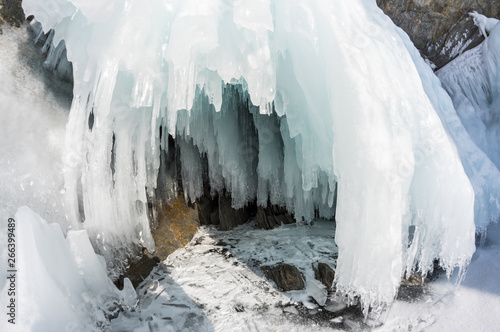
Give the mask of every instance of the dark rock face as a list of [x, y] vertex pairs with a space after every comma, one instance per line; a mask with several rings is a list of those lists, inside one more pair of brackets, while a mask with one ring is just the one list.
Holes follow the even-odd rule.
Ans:
[[[232, 206], [232, 200], [231, 196], [227, 195], [219, 195], [219, 202], [218, 211], [220, 227], [220, 230], [230, 230], [244, 223], [252, 216], [251, 212], [251, 208], [234, 209]], [[215, 215], [213, 219], [216, 219]], [[214, 223], [215, 220], [211, 222]]]
[[281, 224], [290, 224], [295, 223], [295, 219], [285, 210], [287, 209], [277, 206], [269, 206], [265, 208], [260, 206], [257, 208], [256, 221], [256, 227], [267, 230], [275, 228], [281, 226]]
[[0, 0], [0, 34], [1, 32], [1, 25], [4, 23], [12, 26], [19, 27], [21, 26], [25, 19], [25, 15], [21, 6], [22, 0]]
[[279, 291], [283, 291], [300, 290], [305, 288], [304, 281], [302, 276], [299, 270], [295, 266], [287, 264], [280, 264], [275, 266], [262, 266], [261, 269], [264, 273], [266, 278], [270, 280], [274, 281], [277, 286]]
[[435, 64], [438, 69], [465, 51], [479, 45], [484, 39], [468, 14], [474, 11], [489, 17], [500, 18], [500, 8], [498, 1], [484, 0], [389, 0], [377, 0], [378, 6], [400, 27], [405, 31], [422, 54]]
[[187, 205], [181, 195], [180, 197], [167, 204], [159, 209], [159, 213], [157, 227], [152, 230], [152, 234], [155, 241], [155, 252], [152, 254], [145, 249], [140, 260], [132, 263], [123, 277], [127, 277], [131, 280], [134, 287], [137, 287], [149, 274], [154, 267], [160, 262], [164, 260], [172, 253], [179, 248], [185, 247], [193, 237], [196, 232], [199, 225], [198, 210]]
[[327, 289], [331, 289], [332, 287], [335, 276], [335, 272], [328, 264], [324, 263], [318, 263], [317, 269], [313, 263], [313, 269], [315, 273], [315, 279], [323, 283], [327, 288]]
[[211, 220], [211, 214], [218, 208], [218, 204], [214, 204], [215, 200], [209, 198], [205, 196], [201, 196], [196, 202], [199, 213], [200, 224], [205, 225], [214, 224]]

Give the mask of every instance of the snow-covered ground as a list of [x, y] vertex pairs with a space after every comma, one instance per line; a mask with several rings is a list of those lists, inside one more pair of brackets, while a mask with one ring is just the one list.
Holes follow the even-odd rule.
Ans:
[[[311, 265], [314, 262], [324, 262], [334, 266], [336, 255], [335, 245], [333, 241], [333, 222], [317, 222], [315, 226], [298, 227], [294, 226], [285, 226], [271, 231], [259, 230], [251, 222], [228, 232], [218, 231], [213, 227], [201, 227], [193, 239], [185, 248], [177, 250], [155, 269], [147, 279], [138, 287], [139, 307], [136, 313], [124, 313], [113, 322], [113, 327], [119, 330], [127, 326], [149, 324], [143, 319], [150, 316], [152, 331], [163, 331], [173, 324], [175, 330], [212, 331], [303, 331], [313, 327], [319, 331], [332, 330], [335, 324], [327, 320], [323, 322], [314, 319], [314, 315], [325, 309], [320, 309], [308, 295], [313, 294], [320, 301], [325, 301], [327, 296], [325, 287], [315, 280]], [[278, 292], [274, 283], [266, 280], [259, 267], [283, 262], [297, 266], [305, 278], [307, 286], [305, 291]], [[327, 309], [333, 311], [345, 306], [328, 302]], [[297, 303], [301, 300], [314, 310], [310, 311]], [[197, 325], [193, 327], [193, 320]]]
[[[448, 279], [444, 273], [428, 284], [418, 288], [415, 297], [396, 300], [393, 305], [379, 316], [370, 315], [366, 321], [359, 310], [343, 311], [335, 308], [336, 302], [328, 300], [325, 307], [317, 306], [309, 311], [299, 301], [303, 300], [312, 304], [309, 291], [277, 292], [273, 283], [266, 280], [258, 266], [262, 264], [283, 262], [297, 265], [301, 271], [306, 270], [311, 261], [327, 261], [333, 257], [326, 252], [332, 248], [331, 223], [320, 222], [312, 227], [285, 226], [271, 231], [256, 230], [250, 222], [230, 232], [220, 232], [211, 227], [202, 227], [186, 248], [177, 250], [150, 275], [138, 289], [139, 309], [133, 313], [124, 313], [112, 324], [119, 331], [125, 327], [147, 325], [154, 331], [162, 331], [173, 325], [179, 330], [191, 324], [195, 316], [196, 331], [322, 331], [349, 330], [406, 331], [497, 331], [500, 320], [500, 227], [496, 225], [491, 226], [485, 246], [477, 249], [464, 280], [459, 286], [455, 277]], [[307, 280], [314, 279], [312, 275], [306, 275]]]
[[466, 275], [461, 284], [457, 286], [457, 280], [453, 276], [449, 281], [444, 274], [427, 286], [423, 295], [412, 302], [396, 301], [392, 306], [382, 317], [384, 324], [379, 330], [386, 331], [498, 331], [500, 323], [500, 229], [499, 225], [490, 225], [485, 246], [477, 248]]

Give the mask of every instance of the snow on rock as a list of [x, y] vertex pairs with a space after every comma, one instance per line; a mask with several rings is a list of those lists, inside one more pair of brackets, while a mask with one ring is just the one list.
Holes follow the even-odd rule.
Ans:
[[491, 31], [494, 27], [499, 21], [498, 19], [493, 18], [489, 18], [474, 11], [474, 12], [470, 13], [469, 15], [473, 17], [474, 23], [477, 27], [478, 26], [481, 32], [485, 38], [486, 38]]
[[[335, 279], [338, 292], [352, 300], [359, 296], [366, 309], [392, 303], [405, 268], [416, 267], [426, 273], [438, 257], [450, 273], [455, 266], [465, 267], [474, 248], [473, 218], [474, 196], [458, 154], [422, 84], [422, 79], [397, 28], [372, 1], [233, 1], [221, 0], [199, 1], [115, 1], [103, 4], [94, 1], [24, 0], [24, 11], [35, 16], [45, 29], [55, 29], [54, 44], [65, 41], [68, 58], [73, 63], [74, 97], [66, 135], [65, 181], [70, 219], [84, 222], [94, 244], [107, 259], [111, 272], [116, 275], [135, 246], [155, 249], [149, 226], [147, 202], [154, 198], [161, 152], [167, 149], [168, 134], [178, 139], [183, 160], [183, 184], [191, 200], [201, 195], [201, 161], [207, 159], [210, 187], [231, 192], [233, 207], [241, 207], [252, 201], [282, 205], [299, 220], [312, 221], [317, 213], [322, 217], [337, 216], [336, 242], [340, 251]], [[416, 231], [409, 244], [411, 226]]]

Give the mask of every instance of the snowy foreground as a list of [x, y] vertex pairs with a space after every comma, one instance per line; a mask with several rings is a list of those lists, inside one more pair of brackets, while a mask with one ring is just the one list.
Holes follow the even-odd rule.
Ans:
[[[1, 320], [2, 331], [88, 331], [92, 330], [131, 331], [332, 331], [340, 330], [413, 331], [496, 331], [499, 322], [500, 308], [500, 226], [490, 226], [485, 246], [476, 251], [467, 274], [460, 287], [456, 287], [456, 280], [448, 280], [444, 275], [418, 289], [417, 295], [397, 301], [380, 316], [371, 314], [365, 319], [359, 310], [351, 310], [327, 296], [326, 292], [310, 273], [309, 262], [335, 262], [336, 252], [331, 235], [332, 222], [317, 221], [314, 226], [298, 227], [291, 225], [268, 231], [255, 229], [252, 223], [245, 224], [232, 231], [222, 232], [210, 227], [202, 227], [187, 246], [174, 252], [151, 273], [135, 291], [126, 281], [124, 291], [118, 291], [107, 277], [104, 262], [94, 254], [84, 231], [70, 231], [65, 241], [57, 223], [49, 225], [27, 208], [21, 208], [17, 214], [19, 242], [22, 246], [17, 284], [20, 290], [17, 298], [19, 309], [16, 327]], [[275, 285], [264, 278], [259, 266], [280, 262], [295, 264], [309, 281], [305, 290], [280, 293], [275, 289]], [[3, 289], [0, 299], [5, 303], [7, 289]]]

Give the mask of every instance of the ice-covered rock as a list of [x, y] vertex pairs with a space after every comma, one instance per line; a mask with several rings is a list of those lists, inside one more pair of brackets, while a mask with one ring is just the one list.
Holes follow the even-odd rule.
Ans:
[[474, 25], [474, 20], [468, 13], [475, 11], [490, 17], [500, 18], [500, 8], [495, 1], [485, 0], [437, 0], [429, 1], [407, 0], [377, 0], [377, 3], [392, 20], [407, 33], [420, 52], [426, 57], [439, 69], [464, 52], [473, 48], [480, 44], [484, 39], [480, 29]]

